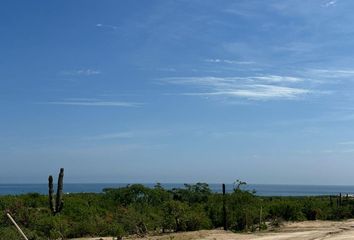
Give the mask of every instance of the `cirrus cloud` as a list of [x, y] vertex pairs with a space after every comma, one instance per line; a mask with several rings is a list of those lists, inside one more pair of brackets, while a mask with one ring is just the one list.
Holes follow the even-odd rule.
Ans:
[[305, 79], [300, 77], [272, 75], [262, 75], [260, 76], [236, 77], [173, 77], [161, 79], [162, 81], [169, 84], [180, 85], [190, 87], [193, 91], [180, 93], [181, 95], [194, 96], [222, 97], [233, 98], [241, 98], [249, 100], [254, 100], [297, 99], [309, 94], [315, 93], [315, 91], [304, 87], [297, 87], [292, 85], [306, 81]]

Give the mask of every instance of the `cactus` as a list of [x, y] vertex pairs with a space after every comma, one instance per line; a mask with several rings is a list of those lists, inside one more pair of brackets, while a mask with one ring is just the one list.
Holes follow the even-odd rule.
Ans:
[[339, 197], [339, 206], [342, 206], [342, 194], [340, 192]]
[[223, 204], [223, 226], [224, 230], [227, 230], [227, 215], [226, 215], [227, 213], [225, 203], [225, 199], [226, 189], [225, 184], [222, 184], [222, 192], [223, 196], [222, 200]]
[[54, 202], [55, 204], [53, 197], [54, 193], [53, 186], [53, 177], [50, 175], [48, 179], [49, 185], [48, 183], [49, 191], [49, 204], [50, 210], [53, 212], [51, 213], [55, 213], [55, 209]]
[[58, 183], [56, 197], [54, 200], [53, 176], [52, 178], [51, 174], [48, 179], [49, 195], [49, 205], [51, 212], [55, 215], [61, 211], [63, 207], [63, 185], [64, 169], [62, 168], [61, 167], [58, 179]]

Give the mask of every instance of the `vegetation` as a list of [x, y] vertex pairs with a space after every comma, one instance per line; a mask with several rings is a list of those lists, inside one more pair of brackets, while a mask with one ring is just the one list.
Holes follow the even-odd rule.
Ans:
[[61, 167], [58, 179], [58, 183], [57, 190], [56, 198], [54, 201], [54, 194], [53, 181], [53, 177], [50, 175], [48, 179], [49, 197], [49, 206], [53, 214], [54, 215], [55, 215], [61, 211], [63, 207], [64, 202], [63, 201], [63, 185], [64, 169], [62, 168]]
[[113, 189], [105, 189], [99, 194], [88, 193], [68, 194], [64, 195], [65, 205], [61, 212], [54, 215], [48, 205], [48, 196], [34, 193], [16, 196], [0, 196], [0, 233], [1, 239], [19, 239], [19, 235], [4, 214], [9, 211], [30, 239], [63, 239], [88, 236], [111, 236], [120, 237], [131, 234], [144, 235], [148, 233], [157, 234], [164, 232], [189, 231], [203, 229], [219, 228], [223, 226], [223, 202], [225, 202], [227, 226], [232, 231], [252, 231], [266, 228], [266, 222], [278, 226], [282, 220], [290, 221], [313, 220], [320, 219], [327, 220], [337, 220], [354, 217], [354, 200], [345, 197], [340, 200], [335, 197], [324, 196], [318, 197], [259, 197], [250, 192], [241, 190], [240, 186], [244, 184], [243, 182], [236, 182], [234, 191], [224, 196], [220, 193], [213, 193], [205, 183], [198, 183], [194, 185], [186, 184], [184, 188], [179, 189], [165, 190], [159, 183], [153, 188], [148, 188], [138, 184], [130, 185], [123, 188]]

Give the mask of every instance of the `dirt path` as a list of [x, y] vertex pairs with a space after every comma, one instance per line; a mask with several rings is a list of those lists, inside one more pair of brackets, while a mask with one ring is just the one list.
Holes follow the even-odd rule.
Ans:
[[[154, 236], [142, 238], [124, 238], [131, 240], [323, 240], [345, 240], [354, 239], [354, 220], [350, 220], [341, 222], [323, 221], [310, 221], [294, 223], [288, 223], [274, 232], [253, 233], [247, 234], [242, 234], [227, 232], [220, 230], [207, 230], [192, 232], [171, 234], [162, 236]], [[99, 238], [92, 238], [89, 240], [98, 240]], [[112, 240], [112, 238], [101, 238], [107, 240]]]

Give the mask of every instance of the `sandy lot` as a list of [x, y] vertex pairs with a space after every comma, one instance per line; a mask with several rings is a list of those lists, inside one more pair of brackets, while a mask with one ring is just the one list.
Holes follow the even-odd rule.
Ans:
[[[319, 240], [323, 239], [327, 240], [343, 240], [354, 239], [354, 220], [349, 220], [341, 222], [323, 221], [310, 221], [294, 223], [288, 223], [275, 231], [269, 232], [242, 234], [227, 232], [220, 230], [210, 230], [172, 234], [160, 236], [153, 236], [142, 238], [125, 238], [123, 239], [136, 240], [138, 239], [143, 240], [207, 240], [278, 240]], [[99, 238], [90, 238], [89, 240], [98, 240]], [[107, 240], [112, 240], [112, 238], [101, 238]]]

